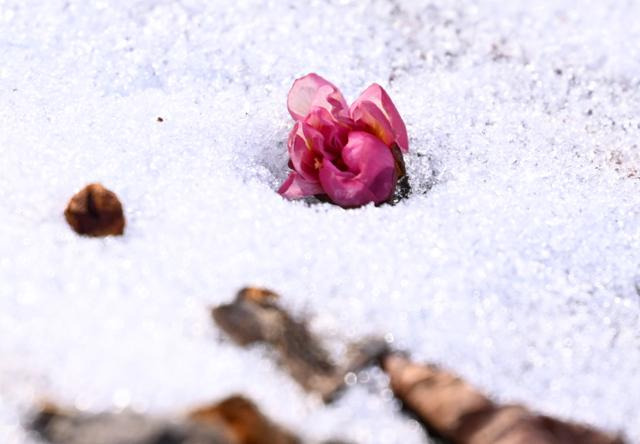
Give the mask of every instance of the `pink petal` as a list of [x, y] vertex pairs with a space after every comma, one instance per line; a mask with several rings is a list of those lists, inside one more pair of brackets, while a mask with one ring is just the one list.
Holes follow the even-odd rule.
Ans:
[[317, 182], [318, 178], [318, 170], [317, 165], [322, 161], [322, 148], [325, 144], [321, 133], [312, 128], [307, 127], [303, 122], [296, 122], [290, 134], [288, 142], [288, 150], [291, 162], [291, 167], [303, 177], [304, 179]]
[[303, 120], [313, 109], [317, 107], [325, 109], [332, 115], [336, 116], [337, 120], [339, 116], [348, 117], [348, 107], [344, 98], [339, 90], [332, 84], [315, 73], [311, 73], [295, 81], [288, 95], [287, 103], [289, 111], [294, 120]]
[[360, 206], [371, 202], [381, 203], [389, 199], [395, 187], [395, 165], [392, 153], [387, 146], [374, 136], [366, 132], [356, 131], [349, 134], [349, 139], [342, 152], [342, 159], [348, 171], [342, 171], [329, 161], [325, 159], [319, 174], [320, 182], [324, 191], [334, 203], [346, 208]]
[[296, 172], [292, 172], [278, 190], [278, 193], [289, 199], [294, 199], [321, 194], [325, 194], [319, 183], [306, 180]]
[[317, 146], [318, 150], [323, 152], [323, 155], [332, 159], [339, 155], [342, 148], [347, 143], [348, 134], [352, 127], [339, 123], [333, 119], [329, 112], [321, 108], [315, 108], [308, 114], [304, 120], [305, 127], [305, 131], [310, 131], [311, 128], [321, 133], [324, 141], [323, 147]]
[[[381, 111], [392, 130], [394, 135], [394, 142], [398, 144], [400, 148], [403, 152], [407, 152], [409, 147], [406, 127], [401, 117], [391, 99], [384, 89], [379, 85], [374, 83], [368, 87], [352, 105], [350, 109], [351, 115], [357, 122], [356, 115], [364, 103], [368, 103], [372, 104]], [[366, 126], [372, 123], [369, 121], [362, 121]], [[370, 110], [369, 112], [363, 114], [371, 114]]]
[[353, 109], [352, 114], [356, 127], [372, 134], [377, 137], [389, 147], [396, 142], [396, 137], [390, 123], [387, 118], [379, 108], [371, 102], [363, 101], [358, 106]]

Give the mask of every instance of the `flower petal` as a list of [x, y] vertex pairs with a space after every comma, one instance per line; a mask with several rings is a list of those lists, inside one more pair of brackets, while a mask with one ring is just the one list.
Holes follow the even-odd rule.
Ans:
[[363, 101], [358, 106], [353, 109], [352, 114], [356, 127], [372, 134], [377, 137], [389, 147], [391, 147], [396, 141], [396, 137], [390, 123], [387, 118], [379, 108], [371, 102]]
[[318, 178], [318, 168], [315, 166], [320, 163], [323, 157], [322, 153], [322, 149], [324, 142], [322, 134], [314, 129], [308, 127], [302, 122], [296, 122], [290, 134], [288, 142], [288, 150], [292, 169], [299, 173], [304, 179], [317, 182]]
[[302, 176], [295, 172], [292, 172], [281, 186], [277, 192], [284, 197], [290, 199], [295, 199], [325, 193], [319, 183], [306, 180]]
[[340, 118], [348, 117], [348, 107], [344, 98], [339, 90], [332, 84], [315, 73], [311, 73], [295, 81], [288, 95], [287, 102], [288, 109], [294, 120], [302, 120], [316, 107], [324, 108], [337, 119]]
[[361, 206], [374, 201], [374, 197], [370, 191], [366, 188], [365, 184], [356, 179], [354, 173], [350, 172], [341, 171], [329, 161], [325, 159], [321, 168], [319, 176], [323, 189], [332, 202], [344, 208], [349, 208]]
[[[356, 115], [365, 102], [372, 104], [381, 111], [392, 130], [394, 135], [394, 140], [403, 152], [407, 152], [409, 147], [408, 141], [408, 137], [405, 124], [388, 94], [380, 85], [374, 83], [365, 90], [352, 105], [350, 109], [351, 115], [356, 121], [355, 113]], [[364, 122], [363, 123], [368, 124], [371, 122]], [[372, 112], [368, 111], [369, 115]]]
[[395, 165], [392, 153], [387, 146], [374, 136], [366, 132], [356, 131], [349, 134], [349, 139], [343, 150], [342, 159], [348, 170], [343, 172], [327, 159], [324, 160], [319, 175], [320, 182], [324, 191], [334, 203], [346, 208], [364, 205], [371, 202], [382, 203], [390, 198], [395, 186]]
[[339, 156], [341, 150], [347, 141], [349, 132], [352, 128], [334, 120], [329, 112], [321, 108], [315, 108], [308, 114], [304, 120], [305, 128], [305, 132], [311, 132], [311, 129], [315, 130], [321, 134], [323, 138], [323, 142], [322, 146], [317, 146], [316, 149], [323, 152], [323, 155], [332, 159]]

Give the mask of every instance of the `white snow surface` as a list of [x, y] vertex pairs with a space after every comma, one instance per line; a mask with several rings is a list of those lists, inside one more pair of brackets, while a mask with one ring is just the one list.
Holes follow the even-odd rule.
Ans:
[[[230, 300], [238, 288], [252, 283], [279, 291], [288, 310], [309, 319], [314, 332], [333, 341], [385, 334], [417, 360], [439, 363], [461, 374], [502, 402], [521, 402], [546, 413], [594, 424], [640, 442], [640, 169], [640, 2], [620, 0], [587, 1], [549, 0], [528, 1], [288, 0], [94, 0], [0, 0], [0, 443], [35, 443], [19, 424], [37, 400], [48, 399], [89, 411], [128, 407], [156, 414], [171, 414], [239, 391], [251, 397], [272, 417], [313, 441], [337, 436], [359, 443], [429, 443], [416, 422], [400, 413], [379, 372], [367, 372], [336, 404], [326, 407], [291, 381], [260, 347], [243, 350], [226, 341], [210, 320], [208, 307]], [[286, 109], [286, 93], [295, 78], [315, 71], [341, 87], [349, 101], [373, 81], [385, 86], [407, 123], [411, 147], [407, 161], [414, 193], [398, 205], [345, 210], [331, 205], [284, 201], [275, 191], [287, 173], [286, 138], [292, 123]], [[124, 237], [100, 239], [78, 237], [61, 216], [71, 194], [97, 180], [121, 196], [128, 223]]]

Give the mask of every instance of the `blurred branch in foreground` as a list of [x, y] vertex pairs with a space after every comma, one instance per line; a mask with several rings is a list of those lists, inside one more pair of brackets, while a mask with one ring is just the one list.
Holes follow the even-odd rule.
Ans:
[[[27, 427], [45, 441], [54, 444], [305, 444], [311, 444], [272, 421], [262, 413], [254, 403], [242, 396], [235, 395], [216, 403], [199, 407], [183, 415], [167, 417], [154, 416], [127, 410], [118, 412], [88, 413], [72, 409], [66, 410], [52, 404], [44, 404], [30, 419]], [[349, 444], [340, 440], [330, 440], [319, 444]]]
[[388, 373], [393, 391], [400, 400], [410, 409], [434, 432], [453, 443], [466, 444], [623, 444], [623, 440], [588, 426], [573, 423], [534, 413], [521, 405], [498, 405], [462, 379], [433, 365], [421, 365], [413, 363], [401, 353], [390, 353], [383, 357], [382, 362], [383, 369]]
[[354, 347], [356, 354], [340, 367], [332, 363], [318, 338], [314, 337], [303, 322], [297, 321], [278, 305], [279, 296], [271, 291], [259, 288], [245, 288], [239, 292], [233, 302], [214, 308], [212, 313], [215, 321], [235, 342], [242, 346], [258, 342], [266, 343], [275, 350], [278, 361], [302, 387], [311, 392], [319, 393], [325, 401], [331, 401], [342, 386], [347, 372], [356, 372], [378, 361], [389, 376], [392, 391], [424, 424], [428, 430], [454, 444], [623, 444], [623, 440], [591, 427], [537, 414], [523, 406], [497, 404], [459, 377], [434, 365], [413, 363], [406, 355], [389, 350], [384, 341], [375, 339], [361, 342]]
[[319, 394], [325, 402], [331, 402], [344, 386], [345, 376], [349, 373], [356, 372], [373, 363], [386, 351], [388, 345], [382, 340], [372, 340], [353, 345], [345, 363], [337, 366], [331, 359], [319, 340], [307, 328], [304, 322], [296, 320], [278, 305], [278, 294], [265, 289], [255, 288], [246, 288], [239, 291], [232, 303], [218, 306], [212, 310], [212, 315], [217, 325], [231, 337], [237, 344], [244, 346], [259, 342], [267, 343], [276, 351], [279, 362], [305, 390]]
[[184, 416], [167, 418], [150, 416], [131, 411], [111, 412], [92, 414], [74, 410], [66, 410], [51, 404], [43, 405], [29, 423], [29, 428], [45, 440], [53, 444], [301, 444], [300, 440], [290, 432], [275, 424], [259, 411], [255, 404], [241, 396], [232, 396], [218, 403], [197, 408]]

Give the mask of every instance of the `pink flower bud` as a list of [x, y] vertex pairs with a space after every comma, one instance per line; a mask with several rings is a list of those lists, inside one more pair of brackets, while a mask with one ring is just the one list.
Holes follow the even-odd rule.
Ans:
[[295, 81], [288, 95], [288, 110], [296, 122], [289, 136], [288, 147], [292, 172], [277, 192], [287, 198], [294, 199], [314, 195], [327, 198], [332, 202], [345, 208], [358, 207], [372, 202], [378, 204], [389, 200], [393, 194], [398, 180], [398, 162], [391, 150], [396, 149], [396, 157], [401, 155], [396, 146], [403, 152], [408, 152], [408, 138], [404, 123], [393, 103], [383, 88], [376, 84], [369, 86], [349, 109], [340, 91], [332, 84], [316, 74], [310, 74]]

